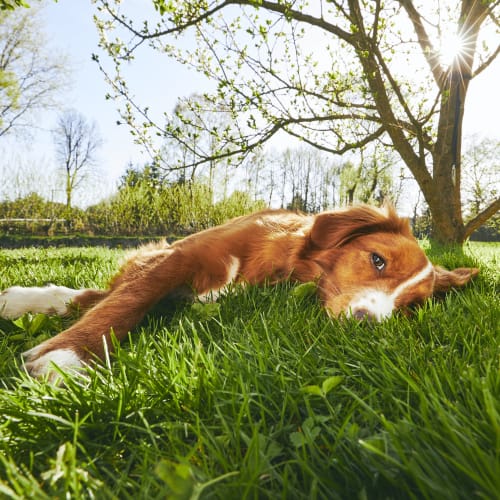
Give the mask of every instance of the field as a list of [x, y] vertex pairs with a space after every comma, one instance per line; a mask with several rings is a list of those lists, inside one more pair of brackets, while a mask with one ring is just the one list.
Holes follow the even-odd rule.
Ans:
[[[379, 325], [328, 319], [307, 287], [236, 288], [213, 304], [187, 304], [149, 315], [107, 363], [86, 374], [65, 376], [65, 387], [56, 388], [30, 378], [21, 370], [20, 353], [64, 328], [60, 318], [27, 315], [16, 322], [0, 321], [0, 497], [11, 498], [227, 499], [404, 498], [500, 498], [500, 427], [499, 244], [467, 244], [463, 254], [427, 248], [432, 260], [445, 266], [480, 265], [482, 274], [464, 292], [452, 292], [443, 300], [429, 302], [411, 318], [395, 317]], [[76, 249], [0, 250], [0, 290], [13, 284], [40, 285], [50, 282], [75, 287], [104, 285], [123, 253], [114, 249]]]

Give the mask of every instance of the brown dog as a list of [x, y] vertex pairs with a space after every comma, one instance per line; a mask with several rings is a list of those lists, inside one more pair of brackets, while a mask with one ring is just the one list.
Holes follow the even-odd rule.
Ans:
[[11, 287], [0, 294], [0, 316], [11, 318], [21, 316], [24, 312], [68, 314], [73, 304], [86, 312], [72, 327], [25, 353], [26, 367], [33, 376], [47, 374], [52, 361], [62, 368], [82, 366], [96, 355], [102, 358], [106, 347], [111, 347], [110, 331], [121, 341], [127, 334], [160, 299], [189, 294], [200, 297], [222, 290], [228, 284], [238, 282], [253, 284], [275, 283], [288, 279], [298, 282], [317, 281], [320, 299], [331, 316], [341, 315], [381, 320], [391, 315], [393, 311], [421, 303], [435, 293], [466, 284], [479, 270], [462, 268], [449, 271], [431, 264], [413, 237], [407, 220], [399, 218], [392, 207], [376, 208], [361, 206], [310, 216], [280, 210], [270, 210], [234, 219], [223, 225], [197, 233], [173, 244], [159, 243], [144, 247], [126, 262], [107, 290], [76, 290], [52, 285], [44, 288]]

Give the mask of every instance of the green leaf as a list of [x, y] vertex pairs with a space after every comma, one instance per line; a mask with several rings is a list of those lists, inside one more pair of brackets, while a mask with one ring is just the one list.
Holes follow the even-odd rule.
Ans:
[[158, 463], [155, 469], [155, 472], [161, 480], [165, 482], [169, 489], [169, 498], [175, 500], [187, 500], [192, 498], [196, 483], [191, 467], [187, 464], [176, 463], [170, 460], [164, 459]]
[[315, 295], [317, 290], [317, 286], [315, 282], [307, 282], [294, 287], [290, 294], [296, 298], [301, 300]]
[[290, 435], [290, 439], [292, 443], [295, 447], [300, 447], [306, 444], [312, 445], [317, 437], [321, 432], [321, 428], [316, 425], [316, 419], [313, 417], [308, 417], [304, 422], [301, 429], [301, 432], [292, 432]]
[[218, 316], [220, 312], [220, 303], [195, 303], [191, 305], [191, 310], [199, 321], [205, 321], [213, 318]]
[[301, 392], [315, 395], [319, 396], [324, 397], [331, 391], [337, 387], [343, 381], [344, 377], [340, 376], [333, 376], [324, 380], [321, 386], [315, 385], [309, 385], [301, 387]]
[[14, 325], [15, 325], [19, 328], [25, 331], [28, 331], [29, 325], [29, 319], [27, 323], [27, 315], [23, 315], [23, 316], [12, 321]]
[[48, 322], [48, 317], [44, 314], [37, 314], [32, 318], [30, 326], [30, 333], [35, 334], [39, 332]]
[[294, 446], [298, 448], [304, 446], [306, 443], [306, 441], [303, 433], [298, 432], [294, 432], [290, 434], [290, 439], [293, 445]]
[[320, 396], [323, 396], [323, 393], [321, 389], [318, 385], [310, 385], [306, 386], [303, 386], [300, 390], [305, 393], [312, 394]]
[[337, 386], [341, 384], [344, 379], [344, 377], [340, 376], [333, 376], [324, 380], [322, 384], [322, 391], [324, 395], [328, 394], [331, 390], [335, 389]]

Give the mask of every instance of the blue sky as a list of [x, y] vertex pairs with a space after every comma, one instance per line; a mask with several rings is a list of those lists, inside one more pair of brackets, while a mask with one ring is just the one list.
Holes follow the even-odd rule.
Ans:
[[[97, 32], [92, 18], [96, 7], [89, 1], [59, 0], [46, 2], [44, 17], [46, 21], [46, 32], [53, 46], [67, 53], [72, 63], [73, 89], [68, 95], [65, 107], [73, 107], [89, 118], [97, 122], [104, 140], [100, 155], [103, 168], [108, 174], [111, 181], [123, 173], [128, 162], [143, 163], [148, 159], [133, 142], [127, 126], [117, 126], [116, 122], [119, 118], [116, 105], [105, 97], [109, 89], [96, 63], [91, 60], [91, 53], [99, 53]], [[130, 74], [131, 86], [139, 101], [157, 106], [161, 111], [172, 111], [178, 97], [202, 90], [206, 85], [204, 78], [165, 57], [161, 57], [149, 50], [143, 50], [140, 57], [126, 71]], [[127, 3], [135, 4], [139, 10], [146, 0], [127, 0]], [[54, 118], [52, 113], [48, 113], [46, 118], [49, 128]]]
[[[126, 126], [117, 126], [116, 122], [119, 117], [114, 102], [104, 100], [108, 88], [95, 62], [91, 61], [91, 54], [98, 51], [96, 30], [92, 18], [95, 7], [90, 1], [59, 0], [46, 2], [44, 12], [45, 30], [53, 48], [67, 53], [71, 61], [74, 86], [64, 98], [64, 107], [76, 109], [88, 118], [97, 122], [104, 141], [100, 154], [101, 182], [100, 191], [110, 193], [129, 162], [142, 164], [148, 160], [134, 143]], [[131, 67], [127, 69], [138, 102], [156, 106], [162, 111], [171, 111], [175, 105], [177, 98], [206, 89], [207, 83], [204, 78], [172, 61], [144, 49]], [[494, 66], [472, 82], [468, 97], [464, 127], [464, 134], [477, 134], [500, 138], [498, 119], [500, 115], [500, 102], [497, 89], [500, 78], [500, 57]], [[48, 132], [39, 134], [32, 148], [38, 157], [43, 156], [50, 165], [53, 152], [53, 145], [49, 130], [55, 123], [56, 113], [47, 113], [39, 118], [39, 122]], [[127, 6], [140, 10], [151, 4], [150, 0], [127, 0]]]

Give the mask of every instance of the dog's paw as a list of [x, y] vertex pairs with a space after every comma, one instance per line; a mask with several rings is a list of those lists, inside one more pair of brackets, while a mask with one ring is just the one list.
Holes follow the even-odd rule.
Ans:
[[15, 319], [28, 312], [50, 314], [65, 315], [70, 312], [69, 305], [81, 291], [61, 286], [49, 285], [45, 287], [25, 287], [15, 286], [7, 289], [0, 293], [0, 317], [7, 319]]
[[78, 371], [87, 364], [72, 348], [59, 348], [48, 350], [46, 344], [49, 340], [23, 353], [24, 365], [30, 376], [37, 378], [42, 378], [46, 377], [49, 382], [53, 384], [57, 384], [61, 374], [57, 371], [56, 367], [65, 372]]

